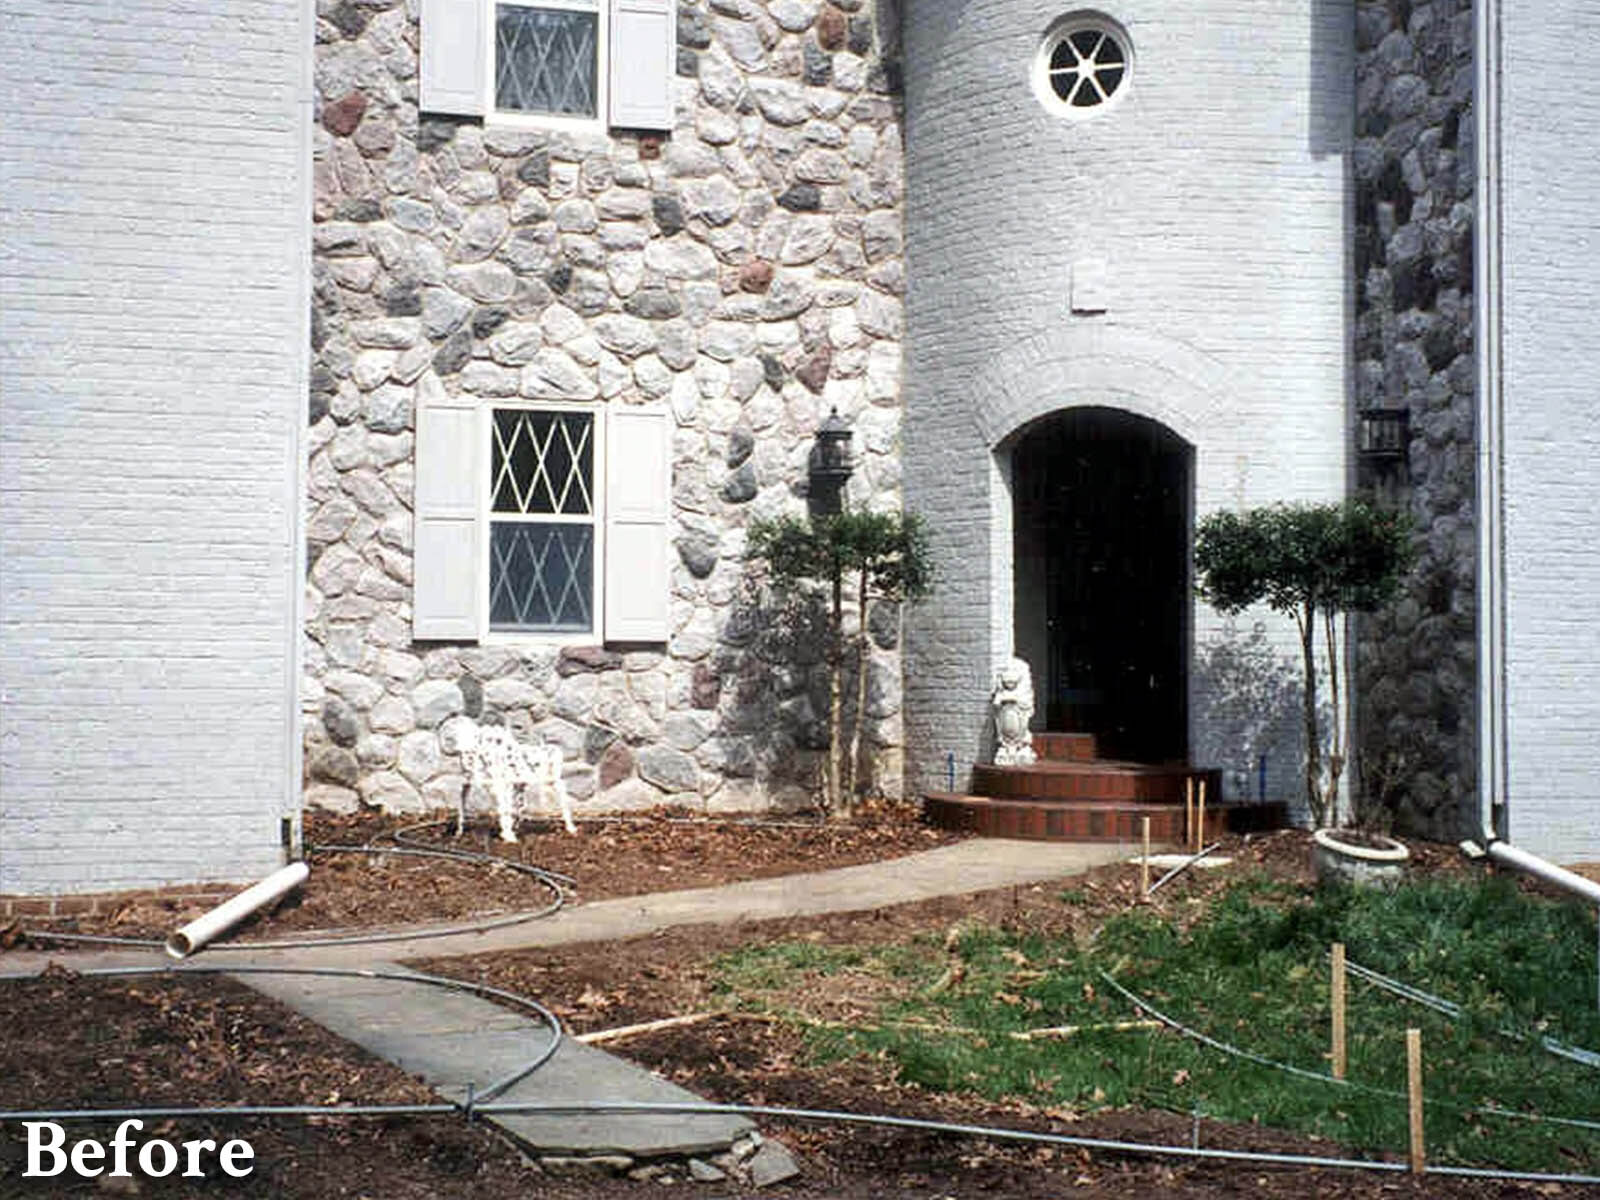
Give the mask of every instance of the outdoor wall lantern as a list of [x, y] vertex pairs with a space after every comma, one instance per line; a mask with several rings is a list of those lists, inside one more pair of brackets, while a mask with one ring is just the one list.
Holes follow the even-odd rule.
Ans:
[[808, 473], [810, 506], [814, 515], [835, 515], [841, 511], [843, 490], [853, 471], [851, 456], [852, 430], [834, 407], [817, 431], [809, 459]]
[[1404, 477], [1408, 463], [1409, 432], [1409, 411], [1404, 408], [1375, 408], [1357, 412], [1356, 447], [1358, 464], [1369, 482], [1391, 482]]

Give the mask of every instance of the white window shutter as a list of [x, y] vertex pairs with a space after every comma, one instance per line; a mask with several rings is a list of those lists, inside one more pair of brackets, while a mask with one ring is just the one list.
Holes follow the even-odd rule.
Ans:
[[483, 116], [486, 96], [485, 61], [487, 6], [482, 0], [422, 0], [420, 18], [420, 86], [419, 107], [422, 112]]
[[670, 549], [668, 519], [670, 506], [672, 418], [665, 408], [615, 405], [608, 413], [605, 562], [605, 640], [616, 642], [665, 642], [669, 635]]
[[673, 84], [676, 68], [676, 0], [609, 0], [611, 40], [609, 65], [610, 87], [610, 124], [615, 127], [668, 130], [674, 125]]
[[415, 443], [413, 633], [418, 640], [476, 640], [478, 633], [482, 565], [480, 555], [480, 423], [477, 405], [470, 397], [450, 397], [430, 374], [418, 388]]

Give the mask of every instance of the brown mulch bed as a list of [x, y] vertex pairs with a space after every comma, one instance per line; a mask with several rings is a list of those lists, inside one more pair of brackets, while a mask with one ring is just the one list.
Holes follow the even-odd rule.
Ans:
[[[427, 1097], [417, 1082], [270, 1002], [223, 980], [89, 980], [58, 972], [0, 990], [0, 1107], [185, 1102], [407, 1101]], [[1219, 1163], [1175, 1163], [914, 1131], [762, 1121], [762, 1127], [797, 1151], [806, 1172], [799, 1180], [754, 1194], [791, 1197], [1019, 1197], [1170, 1195], [1186, 1197], [1479, 1197], [1581, 1194], [1579, 1188], [1455, 1181]], [[558, 1010], [575, 1031], [598, 1029], [714, 1007], [708, 995], [710, 958], [735, 946], [787, 936], [855, 943], [896, 940], [970, 921], [1085, 932], [1134, 901], [1138, 868], [1118, 864], [1072, 880], [856, 913], [776, 922], [676, 930], [630, 941], [427, 964], [531, 993]], [[535, 1194], [556, 1199], [748, 1195], [732, 1183], [701, 1185], [609, 1179], [567, 1180], [532, 1175], [520, 1156], [485, 1131], [454, 1119], [182, 1121], [155, 1131], [169, 1139], [246, 1137], [255, 1148], [258, 1171], [247, 1180], [139, 1181], [137, 1194], [332, 1197], [470, 1196], [498, 1200]], [[1080, 1114], [925, 1093], [899, 1084], [873, 1060], [809, 1068], [795, 1030], [769, 1023], [721, 1019], [637, 1037], [612, 1047], [711, 1099], [885, 1113], [978, 1124], [1052, 1130], [1091, 1137], [1183, 1144], [1193, 1133], [1188, 1117], [1139, 1109]], [[107, 1189], [90, 1181], [22, 1181], [22, 1130], [0, 1126], [0, 1195], [97, 1195]], [[1232, 842], [1223, 851], [1282, 878], [1304, 878], [1308, 854], [1304, 835], [1285, 833]], [[1200, 1137], [1207, 1146], [1338, 1156], [1337, 1146], [1259, 1128], [1205, 1122]], [[1158, 894], [1158, 910], [1183, 921], [1235, 871], [1185, 873]], [[1449, 847], [1421, 847], [1421, 870], [1469, 870]]]
[[[451, 815], [433, 814], [446, 822], [405, 835], [425, 847], [472, 850], [533, 865], [575, 880], [573, 903], [829, 869], [898, 857], [962, 839], [963, 835], [924, 825], [911, 805], [867, 808], [849, 823], [795, 817], [771, 821], [711, 820], [667, 812], [582, 822], [577, 836], [551, 825], [522, 827], [517, 844], [501, 843], [486, 817], [478, 817], [457, 840]], [[346, 817], [310, 810], [304, 820], [312, 875], [280, 904], [239, 926], [229, 939], [244, 942], [327, 931], [471, 921], [542, 908], [553, 900], [550, 890], [518, 872], [424, 857], [317, 851], [315, 846], [359, 846], [430, 818], [397, 818], [369, 812]], [[15, 924], [34, 930], [161, 939], [211, 906], [189, 897], [132, 894], [102, 914], [52, 919], [26, 918]], [[37, 946], [70, 947], [33, 938]]]
[[[430, 1089], [271, 1000], [223, 979], [92, 979], [54, 968], [44, 976], [0, 985], [0, 1109], [217, 1106], [242, 1104], [435, 1103]], [[198, 1138], [247, 1140], [254, 1152], [254, 1170], [243, 1179], [229, 1178], [208, 1155], [206, 1179], [76, 1178], [70, 1167], [58, 1178], [26, 1178], [26, 1133], [18, 1122], [0, 1122], [0, 1197], [123, 1195], [276, 1197], [285, 1196], [425, 1197], [466, 1194], [510, 1197], [526, 1193], [527, 1177], [516, 1155], [485, 1131], [454, 1119], [316, 1119], [146, 1120], [137, 1140], [159, 1137], [175, 1144]], [[118, 1122], [66, 1123], [66, 1148], [85, 1136], [108, 1142]]]

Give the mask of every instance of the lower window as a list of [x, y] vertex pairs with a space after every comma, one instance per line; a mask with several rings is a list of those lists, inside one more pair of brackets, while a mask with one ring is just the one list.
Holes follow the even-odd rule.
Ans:
[[594, 410], [543, 408], [495, 408], [490, 425], [488, 576], [489, 629], [496, 632], [590, 634], [597, 630], [596, 558], [601, 516], [597, 499], [595, 467], [599, 429]]

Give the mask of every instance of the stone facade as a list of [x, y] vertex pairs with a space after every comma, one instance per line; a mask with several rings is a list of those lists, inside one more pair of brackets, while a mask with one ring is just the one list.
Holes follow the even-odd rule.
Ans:
[[1476, 376], [1473, 293], [1474, 215], [1473, 15], [1470, 0], [1364, 0], [1357, 7], [1357, 107], [1354, 155], [1357, 409], [1403, 409], [1410, 415], [1407, 463], [1402, 475], [1362, 481], [1382, 498], [1411, 512], [1419, 558], [1402, 598], [1386, 612], [1360, 620], [1357, 659], [1359, 783], [1365, 797], [1390, 807], [1399, 828], [1443, 838], [1459, 837], [1476, 802]]
[[[847, 494], [853, 505], [898, 506], [902, 264], [901, 118], [894, 42], [870, 0], [700, 0], [679, 5], [675, 126], [667, 136], [540, 131], [418, 113], [418, 21], [403, 0], [319, 5], [316, 53], [315, 189], [304, 728], [308, 804], [345, 810], [363, 802], [402, 812], [454, 803], [463, 783], [451, 720], [491, 718], [564, 747], [572, 797], [595, 811], [675, 803], [726, 811], [810, 802], [825, 695], [816, 665], [768, 656], [744, 588], [743, 536], [751, 518], [803, 510], [806, 464], [815, 428], [833, 406], [853, 424], [858, 464]], [[664, 647], [613, 649], [413, 642], [411, 624], [414, 413], [421, 397], [436, 393], [670, 404], [675, 423], [671, 532], [675, 540], [671, 639]], [[878, 787], [895, 792], [900, 779], [899, 662], [894, 629], [877, 638], [869, 707]]]

